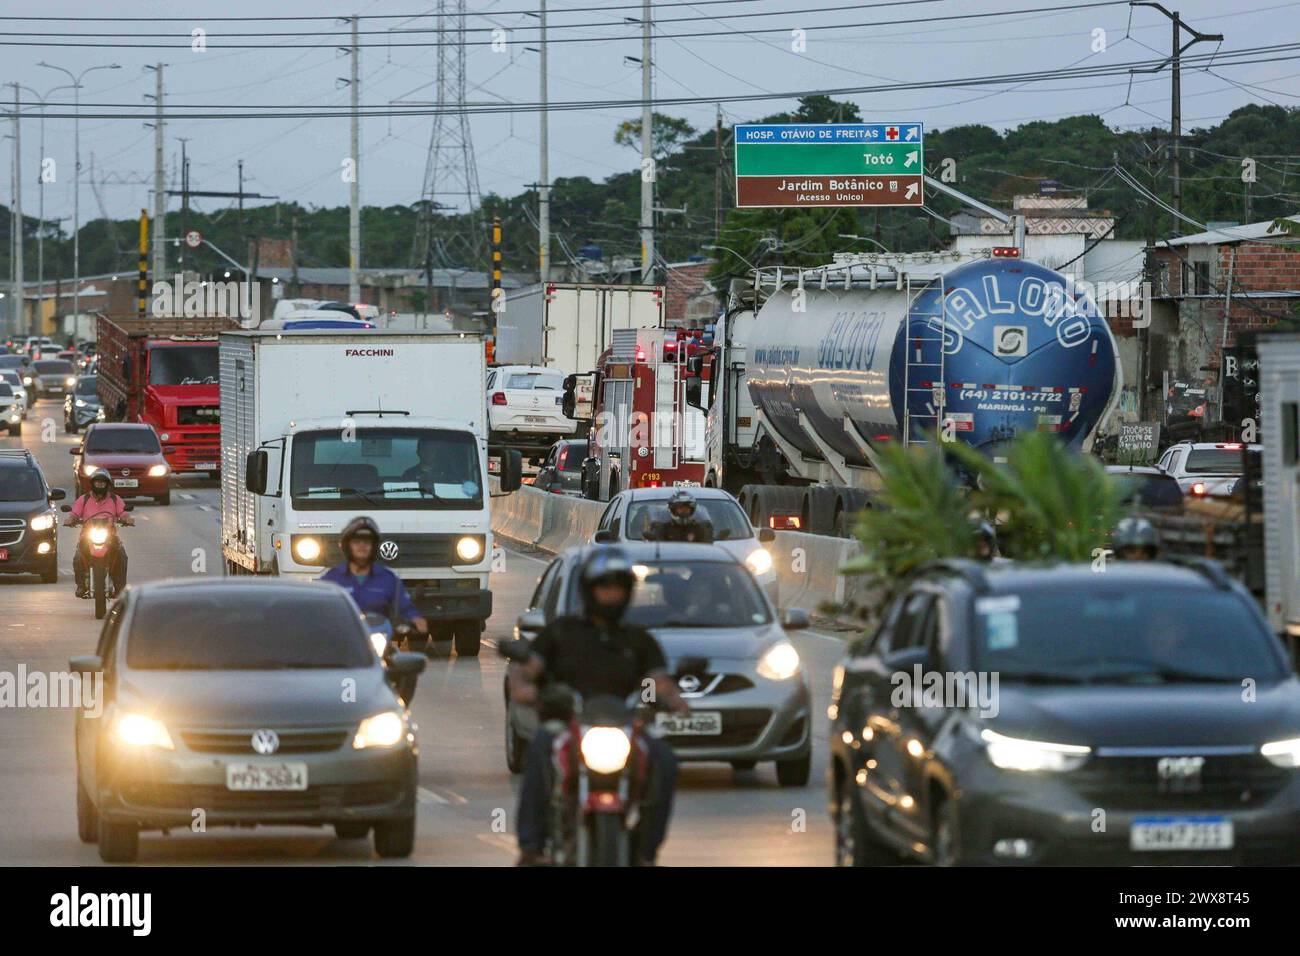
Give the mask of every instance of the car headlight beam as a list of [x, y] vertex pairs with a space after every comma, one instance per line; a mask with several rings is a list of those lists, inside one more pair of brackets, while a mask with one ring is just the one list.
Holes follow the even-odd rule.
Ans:
[[758, 661], [757, 672], [762, 676], [768, 679], [777, 681], [789, 679], [799, 672], [800, 665], [800, 658], [794, 646], [789, 641], [780, 641], [767, 650]]
[[148, 477], [161, 477], [167, 475], [168, 471], [168, 466], [165, 464], [157, 464], [150, 467], [148, 471]]
[[596, 773], [607, 774], [619, 772], [625, 767], [631, 752], [631, 743], [625, 731], [618, 727], [597, 726], [589, 728], [583, 733], [580, 747], [583, 759], [589, 769]]
[[745, 563], [755, 576], [761, 576], [770, 571], [773, 565], [771, 554], [764, 548], [760, 547], [751, 552], [745, 559]]
[[31, 519], [30, 526], [33, 531], [46, 531], [55, 526], [55, 516], [50, 514], [39, 515]]
[[1036, 741], [1010, 737], [986, 729], [981, 731], [980, 736], [985, 743], [989, 760], [1000, 769], [1034, 772], [1040, 771], [1057, 772], [1072, 770], [1080, 766], [1091, 752], [1091, 748], [1086, 746]]
[[353, 742], [353, 749], [363, 749], [375, 747], [391, 747], [404, 739], [406, 731], [405, 723], [401, 715], [395, 711], [385, 711], [367, 718], [360, 723]]
[[116, 719], [113, 729], [114, 739], [120, 744], [135, 748], [155, 747], [160, 749], [173, 750], [174, 744], [164, 724], [154, 718], [138, 713], [124, 713]]
[[1261, 755], [1267, 759], [1276, 766], [1291, 769], [1300, 767], [1300, 737], [1266, 743], [1260, 748]]

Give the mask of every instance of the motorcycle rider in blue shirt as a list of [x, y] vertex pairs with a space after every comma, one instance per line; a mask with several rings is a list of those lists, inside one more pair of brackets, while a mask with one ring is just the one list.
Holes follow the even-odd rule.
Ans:
[[377, 524], [369, 517], [359, 516], [348, 523], [340, 534], [339, 547], [345, 561], [323, 573], [320, 580], [331, 582], [347, 590], [363, 614], [376, 612], [392, 621], [405, 618], [424, 636], [428, 636], [428, 624], [415, 605], [399, 576], [377, 560], [380, 533]]

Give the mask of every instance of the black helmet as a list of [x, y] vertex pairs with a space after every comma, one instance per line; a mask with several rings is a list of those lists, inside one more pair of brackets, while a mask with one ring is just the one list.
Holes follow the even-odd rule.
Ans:
[[113, 493], [115, 485], [109, 472], [103, 468], [98, 468], [90, 477], [88, 483], [91, 492], [102, 491], [101, 497]]
[[[374, 520], [366, 516], [358, 516], [350, 521], [341, 532], [339, 538], [339, 547], [344, 560], [351, 560], [351, 555], [349, 550], [352, 539], [358, 536], [369, 536], [377, 549], [380, 535], [379, 529]], [[372, 551], [372, 561], [375, 555]]]
[[587, 614], [594, 614], [597, 610], [592, 598], [593, 589], [602, 583], [621, 583], [626, 589], [627, 599], [617, 607], [602, 607], [599, 616], [615, 621], [621, 617], [631, 596], [636, 579], [631, 562], [623, 550], [616, 547], [596, 547], [584, 561], [579, 571], [579, 588]]
[[1120, 520], [1112, 535], [1112, 546], [1119, 555], [1131, 548], [1142, 548], [1150, 560], [1156, 558], [1161, 551], [1161, 543], [1158, 531], [1146, 518], [1130, 516]]
[[696, 499], [692, 494], [684, 490], [678, 490], [668, 500], [667, 507], [670, 518], [673, 522], [683, 523], [693, 520], [697, 507]]

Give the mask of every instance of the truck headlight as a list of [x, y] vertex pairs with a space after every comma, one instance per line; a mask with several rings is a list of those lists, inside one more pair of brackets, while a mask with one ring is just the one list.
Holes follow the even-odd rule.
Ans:
[[1300, 767], [1300, 738], [1291, 738], [1267, 743], [1262, 746], [1260, 751], [1263, 756], [1276, 766], [1286, 768], [1295, 768]]
[[401, 715], [394, 711], [387, 711], [372, 716], [362, 721], [354, 737], [353, 749], [364, 749], [374, 747], [390, 747], [400, 742], [405, 734], [405, 726]]
[[49, 513], [43, 515], [39, 515], [31, 519], [30, 526], [33, 531], [46, 531], [53, 527], [55, 523], [55, 517]]
[[164, 724], [160, 721], [142, 714], [134, 713], [123, 713], [115, 722], [113, 731], [114, 739], [119, 743], [134, 748], [153, 747], [168, 750], [175, 749], [172, 740]]
[[302, 536], [293, 538], [293, 554], [300, 561], [307, 564], [315, 564], [320, 557], [322, 549], [319, 539], [309, 536]]
[[168, 472], [168, 466], [164, 464], [157, 464], [150, 467], [147, 473], [149, 477], [158, 477], [165, 476]]
[[1053, 743], [1008, 737], [986, 729], [979, 734], [986, 745], [988, 758], [994, 765], [1002, 769], [1030, 772], [1040, 771], [1057, 772], [1075, 769], [1083, 763], [1092, 750], [1086, 746]]
[[456, 544], [456, 552], [459, 559], [464, 562], [469, 563], [477, 561], [483, 555], [484, 547], [482, 539], [478, 536], [467, 536], [460, 537]]
[[746, 557], [745, 562], [751, 571], [756, 576], [760, 576], [771, 570], [773, 563], [770, 553], [764, 548], [761, 547], [756, 549]]
[[787, 641], [780, 641], [771, 647], [758, 661], [757, 670], [760, 675], [771, 680], [785, 680], [793, 676], [798, 672], [800, 664], [799, 656], [793, 645]]
[[587, 767], [596, 773], [605, 774], [620, 772], [626, 765], [631, 752], [631, 743], [625, 731], [618, 727], [598, 727], [590, 728], [584, 732], [581, 741], [581, 753]]

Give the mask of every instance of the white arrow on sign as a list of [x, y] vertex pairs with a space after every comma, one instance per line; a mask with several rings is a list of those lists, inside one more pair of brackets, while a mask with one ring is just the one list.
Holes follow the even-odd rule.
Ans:
[[916, 139], [918, 131], [917, 127], [914, 126], [909, 128], [907, 133], [905, 139], [910, 141]]
[[913, 183], [908, 185], [905, 195], [905, 199], [911, 199], [918, 193], [919, 187], [917, 183]]
[[905, 167], [910, 167], [911, 165], [919, 160], [919, 151], [912, 151], [907, 154], [905, 161]]

